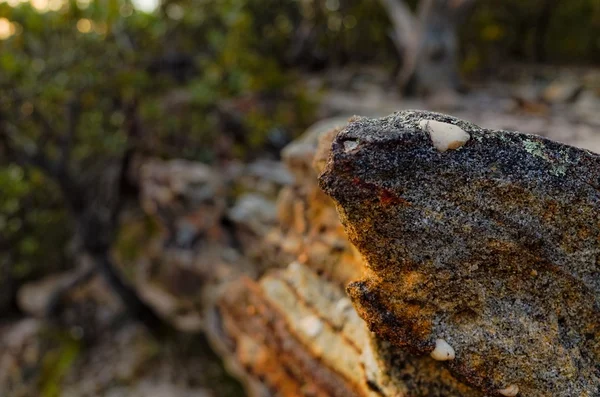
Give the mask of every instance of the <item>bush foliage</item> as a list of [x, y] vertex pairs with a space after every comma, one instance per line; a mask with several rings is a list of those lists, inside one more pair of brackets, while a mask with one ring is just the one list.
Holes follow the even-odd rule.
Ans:
[[[392, 69], [400, 62], [390, 39], [390, 22], [377, 1], [367, 0], [164, 0], [155, 13], [140, 12], [127, 0], [50, 0], [43, 11], [28, 3], [0, 2], [0, 103], [0, 133], [27, 154], [43, 153], [48, 159], [59, 160], [69, 153], [67, 166], [81, 179], [97, 178], [114, 158], [118, 158], [132, 143], [127, 141], [133, 127], [139, 130], [132, 145], [144, 153], [166, 157], [180, 157], [209, 162], [231, 157], [248, 158], [270, 146], [276, 149], [313, 121], [316, 101], [313, 94], [305, 88], [302, 73], [351, 64], [376, 64]], [[460, 34], [466, 71], [475, 71], [507, 59], [587, 63], [600, 61], [600, 3], [594, 0], [551, 1], [481, 0]], [[18, 282], [67, 266], [66, 248], [70, 232], [62, 199], [54, 185], [38, 168], [22, 167], [8, 161], [4, 152], [0, 160], [0, 244], [3, 248], [0, 263], [10, 263], [11, 273], [2, 277]], [[417, 1], [408, 1], [414, 9]]]

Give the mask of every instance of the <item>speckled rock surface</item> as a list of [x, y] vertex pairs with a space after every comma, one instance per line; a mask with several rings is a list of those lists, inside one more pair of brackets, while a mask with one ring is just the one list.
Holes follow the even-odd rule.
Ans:
[[[359, 314], [380, 337], [415, 354], [430, 354], [439, 338], [444, 340], [455, 350], [455, 358], [443, 363], [457, 377], [490, 395], [505, 395], [519, 389], [519, 396], [600, 396], [600, 155], [535, 136], [504, 131], [490, 131], [446, 115], [417, 111], [405, 111], [380, 119], [357, 118], [338, 134], [332, 145], [330, 158], [320, 178], [320, 187], [333, 198], [349, 238], [363, 255], [369, 268], [364, 278], [349, 285], [348, 291]], [[469, 139], [442, 152], [434, 147], [423, 119], [456, 125], [469, 135]]]
[[284, 150], [283, 158], [295, 178], [295, 182], [281, 191], [278, 201], [278, 224], [263, 240], [254, 242], [263, 252], [263, 260], [275, 263], [257, 280], [243, 277], [224, 285], [215, 310], [209, 311], [208, 332], [215, 347], [226, 360], [228, 367], [244, 381], [249, 397], [295, 396], [483, 397], [484, 393], [461, 382], [441, 363], [429, 357], [414, 355], [379, 339], [370, 332], [344, 291], [344, 286], [362, 276], [365, 270], [364, 261], [346, 237], [332, 201], [318, 186], [317, 174], [325, 167], [332, 141], [340, 130], [339, 120], [318, 123]]

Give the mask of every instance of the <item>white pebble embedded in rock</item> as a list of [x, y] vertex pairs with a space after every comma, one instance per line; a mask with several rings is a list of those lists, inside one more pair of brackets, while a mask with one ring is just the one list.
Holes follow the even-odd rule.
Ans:
[[343, 142], [345, 152], [349, 152], [357, 148], [358, 146], [358, 142], [354, 140], [348, 140]]
[[309, 316], [304, 318], [301, 322], [301, 326], [305, 333], [311, 338], [316, 336], [322, 331], [323, 327], [323, 323], [318, 317], [314, 316]]
[[498, 390], [498, 394], [499, 393], [504, 396], [511, 397], [516, 396], [519, 392], [519, 388], [518, 386], [513, 384], [514, 385], [509, 385], [509, 386], [503, 389]]
[[457, 149], [463, 146], [470, 138], [469, 134], [459, 127], [452, 124], [441, 122], [434, 120], [421, 120], [419, 123], [419, 127], [423, 130], [429, 133], [430, 137], [435, 148], [440, 152], [444, 152], [450, 149]]
[[455, 352], [453, 348], [443, 339], [436, 339], [436, 345], [434, 350], [429, 355], [434, 359], [440, 361], [444, 361], [451, 360], [455, 358]]

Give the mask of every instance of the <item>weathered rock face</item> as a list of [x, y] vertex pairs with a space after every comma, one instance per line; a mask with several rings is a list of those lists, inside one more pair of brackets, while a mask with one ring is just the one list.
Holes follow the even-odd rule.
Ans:
[[258, 378], [273, 393], [260, 393], [259, 395], [297, 396], [304, 395], [327, 396], [377, 396], [363, 381], [363, 372], [360, 359], [362, 346], [368, 332], [362, 321], [353, 309], [349, 300], [340, 289], [318, 277], [303, 265], [295, 263], [283, 271], [272, 272], [257, 283], [249, 279], [242, 279], [229, 287], [220, 304], [223, 315], [223, 327], [231, 339], [237, 357], [249, 373]]
[[363, 260], [347, 240], [331, 200], [318, 187], [317, 174], [325, 165], [331, 143], [340, 128], [335, 128], [336, 123], [318, 124], [284, 150], [283, 157], [295, 177], [295, 182], [281, 191], [278, 201], [278, 225], [261, 241], [254, 242], [265, 251], [264, 261], [276, 262], [276, 268], [291, 262], [285, 269], [271, 269], [257, 281], [244, 277], [224, 286], [216, 310], [209, 313], [208, 332], [216, 347], [227, 360], [233, 371], [245, 380], [250, 396], [407, 396], [482, 397], [483, 393], [457, 380], [446, 368], [430, 357], [413, 355], [376, 338], [367, 328], [343, 290], [343, 286], [361, 276], [365, 269]]
[[346, 397], [407, 396], [482, 397], [483, 394], [455, 379], [450, 372], [432, 358], [412, 355], [372, 336], [341, 288], [317, 275], [304, 265], [294, 262], [284, 270], [273, 271], [256, 282], [244, 277], [229, 285], [219, 303], [221, 334], [226, 335], [224, 351], [233, 351], [236, 364], [241, 365], [236, 372], [242, 372], [252, 386], [248, 388], [252, 396], [341, 396]]
[[440, 338], [455, 350], [455, 358], [446, 362], [449, 369], [468, 383], [493, 395], [501, 395], [552, 396], [599, 395], [600, 381], [600, 155], [537, 137], [513, 132], [485, 130], [467, 122], [436, 113], [407, 111], [380, 119], [357, 118], [335, 137], [327, 167], [320, 177], [320, 186], [334, 199], [349, 238], [364, 256], [370, 272], [362, 280], [349, 284], [348, 291], [357, 310], [378, 336], [410, 351], [423, 354], [432, 352]]

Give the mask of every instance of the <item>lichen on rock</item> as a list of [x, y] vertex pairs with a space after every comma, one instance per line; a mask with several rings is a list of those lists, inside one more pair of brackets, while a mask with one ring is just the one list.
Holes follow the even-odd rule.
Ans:
[[[357, 118], [339, 133], [332, 142], [330, 157], [319, 179], [321, 188], [334, 200], [347, 235], [366, 260], [366, 275], [346, 288], [360, 316], [379, 337], [408, 352], [429, 355], [436, 347], [436, 340], [443, 340], [455, 351], [455, 358], [442, 363], [457, 377], [489, 395], [556, 396], [598, 395], [600, 388], [600, 155], [538, 137], [515, 132], [487, 130], [450, 116], [422, 111], [405, 111], [380, 119]], [[434, 145], [423, 120], [455, 126], [469, 136], [457, 150], [440, 151]]]

